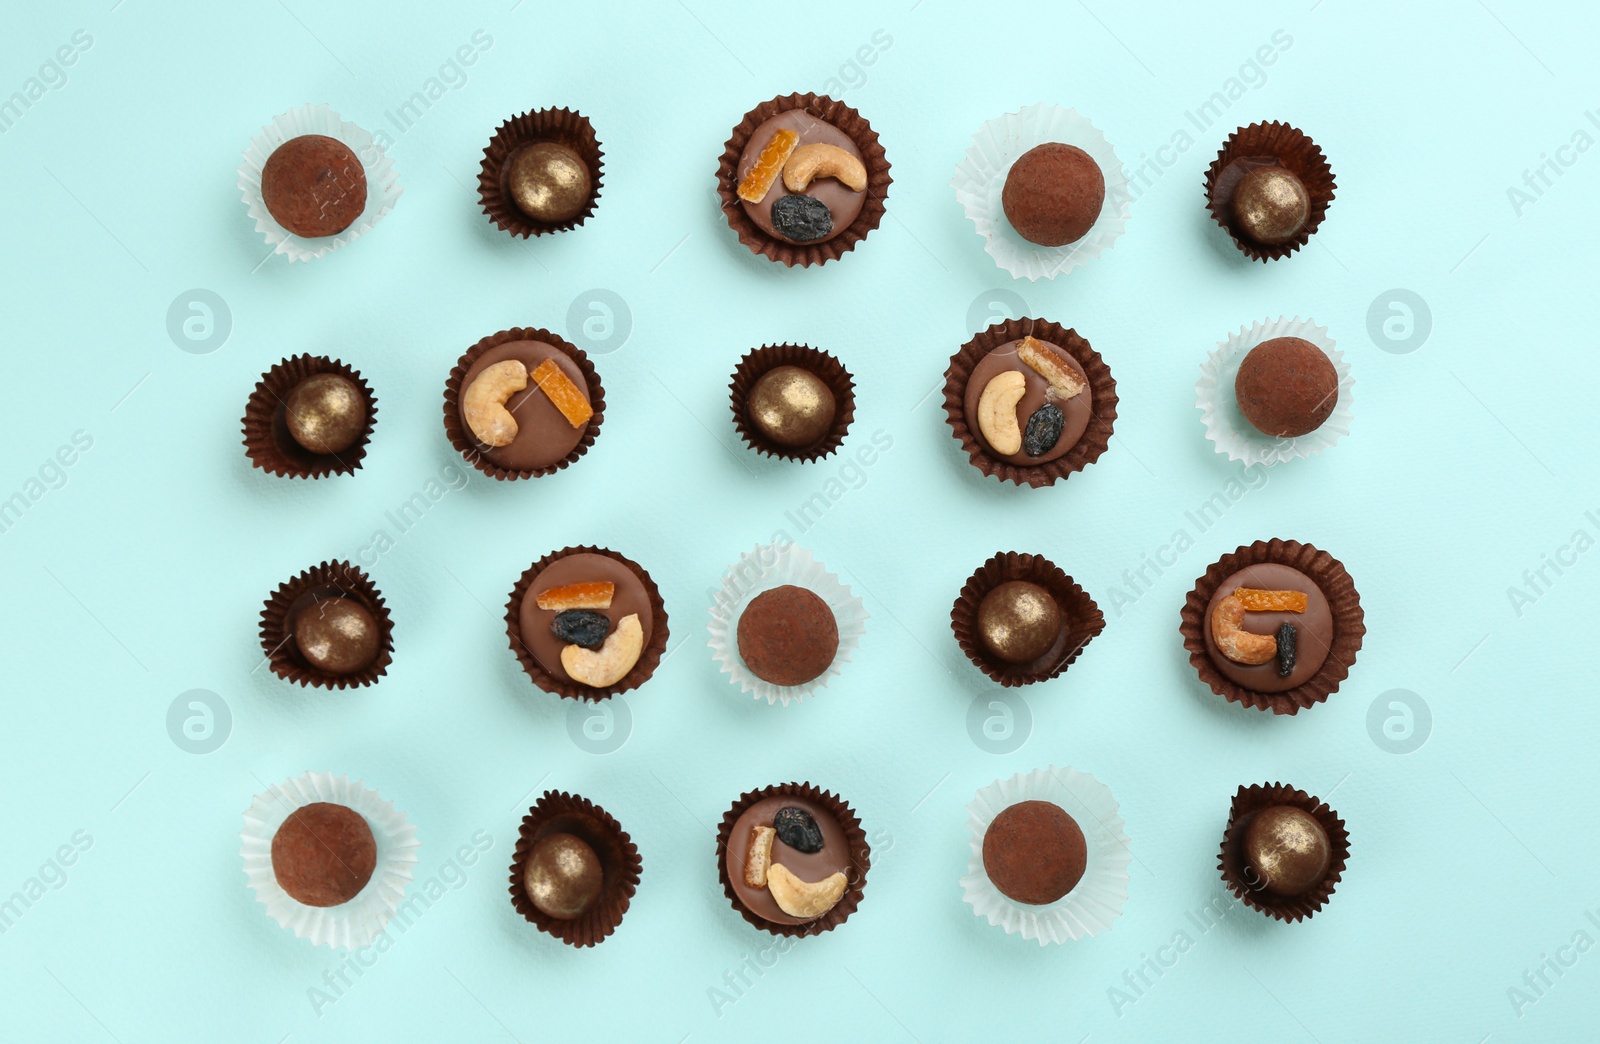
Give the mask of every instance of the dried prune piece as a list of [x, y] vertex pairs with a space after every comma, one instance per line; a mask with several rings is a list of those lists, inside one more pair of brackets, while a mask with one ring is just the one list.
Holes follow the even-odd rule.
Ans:
[[603, 644], [610, 630], [610, 620], [602, 613], [585, 609], [574, 609], [561, 612], [552, 620], [551, 630], [560, 640], [589, 649], [597, 648]]
[[771, 218], [775, 229], [782, 235], [797, 242], [813, 242], [828, 237], [833, 231], [832, 215], [827, 205], [820, 200], [806, 195], [793, 194], [783, 196], [774, 202], [771, 209]]
[[1023, 450], [1026, 455], [1032, 457], [1041, 456], [1054, 448], [1061, 436], [1064, 425], [1064, 416], [1061, 410], [1053, 404], [1046, 403], [1033, 413], [1028, 420], [1024, 435]]
[[1277, 672], [1280, 677], [1289, 677], [1294, 671], [1296, 660], [1296, 645], [1297, 633], [1295, 625], [1288, 623], [1283, 623], [1277, 633]]
[[812, 853], [820, 851], [825, 846], [821, 830], [812, 816], [803, 809], [796, 807], [783, 807], [775, 814], [774, 823], [778, 838], [782, 843], [801, 852]]

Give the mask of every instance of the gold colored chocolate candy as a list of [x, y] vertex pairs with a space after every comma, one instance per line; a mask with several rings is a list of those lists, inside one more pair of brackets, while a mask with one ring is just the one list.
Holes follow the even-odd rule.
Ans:
[[1235, 217], [1241, 231], [1249, 238], [1264, 245], [1279, 245], [1294, 239], [1305, 226], [1309, 212], [1309, 196], [1303, 183], [1290, 171], [1278, 166], [1263, 166], [1251, 170], [1242, 177], [1235, 191], [1232, 204]]
[[1029, 663], [1046, 654], [1056, 642], [1061, 630], [1062, 622], [1059, 606], [1049, 592], [1038, 585], [1024, 581], [1010, 581], [996, 587], [983, 598], [977, 613], [977, 629], [981, 641], [994, 655], [1009, 663]]
[[510, 162], [507, 175], [509, 192], [515, 205], [530, 218], [551, 224], [566, 222], [578, 216], [588, 203], [591, 189], [590, 172], [581, 157], [573, 149], [555, 142], [537, 142], [516, 154]]
[[554, 833], [541, 838], [534, 846], [524, 866], [524, 889], [533, 905], [548, 916], [571, 921], [587, 912], [599, 898], [603, 882], [603, 871], [598, 857], [592, 847], [580, 838], [569, 833]]
[[356, 443], [365, 429], [368, 416], [366, 402], [357, 384], [338, 374], [322, 373], [308, 377], [293, 388], [285, 401], [285, 422], [294, 441], [309, 452], [317, 454], [335, 454], [343, 452]]
[[750, 391], [747, 400], [749, 419], [761, 434], [775, 443], [788, 448], [800, 448], [816, 443], [825, 437], [832, 428], [837, 408], [835, 396], [827, 384], [813, 373], [799, 367], [778, 366], [761, 377]]

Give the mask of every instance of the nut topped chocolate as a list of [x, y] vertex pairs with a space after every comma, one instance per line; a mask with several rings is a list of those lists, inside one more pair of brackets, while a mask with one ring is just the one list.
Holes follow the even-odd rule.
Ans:
[[830, 929], [849, 915], [860, 897], [869, 858], [863, 833], [848, 806], [835, 797], [808, 785], [790, 784], [744, 795], [724, 819], [719, 839], [720, 874], [730, 898], [752, 923], [779, 934], [809, 934]]
[[1327, 598], [1310, 578], [1291, 566], [1264, 562], [1241, 570], [1221, 581], [1207, 607], [1206, 645], [1218, 670], [1234, 682], [1258, 692], [1284, 692], [1306, 683], [1319, 672], [1332, 646], [1334, 622]]

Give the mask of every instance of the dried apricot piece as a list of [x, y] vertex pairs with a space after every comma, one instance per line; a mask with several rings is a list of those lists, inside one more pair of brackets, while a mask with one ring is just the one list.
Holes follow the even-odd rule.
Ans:
[[1017, 353], [1020, 360], [1043, 377], [1050, 385], [1050, 398], [1069, 400], [1084, 391], [1085, 385], [1067, 365], [1043, 342], [1031, 336], [1025, 336], [1018, 348]]
[[1273, 590], [1237, 588], [1233, 593], [1244, 605], [1247, 612], [1287, 612], [1302, 613], [1306, 611], [1308, 604], [1308, 595], [1303, 592], [1287, 590]]
[[536, 605], [543, 610], [563, 611], [577, 609], [605, 609], [610, 607], [615, 591], [615, 586], [613, 582], [593, 581], [575, 583], [549, 589], [536, 596]]
[[776, 132], [763, 149], [756, 162], [738, 186], [737, 195], [749, 203], [760, 203], [766, 196], [777, 179], [798, 141], [798, 133], [792, 130], [782, 129]]
[[529, 374], [532, 380], [557, 408], [574, 428], [583, 427], [593, 414], [593, 409], [580, 390], [553, 360], [545, 359]]

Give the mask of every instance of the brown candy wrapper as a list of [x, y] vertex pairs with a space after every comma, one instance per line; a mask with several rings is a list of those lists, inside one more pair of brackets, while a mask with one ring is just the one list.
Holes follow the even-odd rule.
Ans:
[[[1303, 247], [1320, 225], [1334, 196], [1335, 181], [1330, 167], [1321, 149], [1301, 131], [1285, 123], [1269, 121], [1239, 128], [1229, 137], [1208, 169], [1205, 180], [1207, 206], [1217, 223], [1226, 230], [1239, 250], [1252, 259], [1264, 262], [1289, 255]], [[1279, 165], [1293, 173], [1305, 186], [1309, 200], [1309, 210], [1305, 226], [1292, 241], [1275, 245], [1257, 243], [1240, 232], [1235, 224], [1232, 206], [1234, 192], [1241, 178], [1254, 167]]]
[[[247, 455], [254, 466], [274, 475], [296, 478], [318, 478], [331, 474], [352, 474], [360, 467], [373, 431], [377, 409], [376, 398], [360, 373], [340, 361], [321, 356], [300, 355], [282, 360], [264, 373], [247, 401], [243, 424], [243, 440]], [[305, 378], [324, 373], [336, 374], [352, 381], [360, 390], [367, 403], [367, 421], [364, 431], [355, 444], [339, 454], [315, 454], [300, 446], [290, 434], [286, 420], [286, 401], [291, 391]]]
[[[1280, 921], [1295, 922], [1310, 917], [1328, 901], [1346, 866], [1349, 854], [1349, 836], [1343, 821], [1328, 805], [1302, 791], [1280, 783], [1240, 786], [1234, 798], [1219, 857], [1219, 867], [1223, 881], [1234, 896], [1247, 906]], [[1328, 836], [1331, 848], [1329, 868], [1322, 882], [1311, 892], [1298, 896], [1279, 896], [1267, 891], [1244, 861], [1243, 840], [1245, 831], [1256, 813], [1272, 806], [1289, 806], [1303, 810], [1316, 818]]]
[[[546, 555], [528, 568], [517, 581], [510, 594], [505, 617], [510, 646], [518, 661], [537, 687], [565, 698], [596, 702], [638, 687], [650, 679], [664, 654], [668, 639], [668, 620], [663, 598], [647, 572], [636, 563], [622, 555], [605, 548], [584, 545], [564, 548]], [[580, 553], [590, 553], [608, 557], [622, 564], [638, 576], [648, 594], [652, 613], [652, 634], [633, 669], [619, 683], [604, 689], [597, 689], [571, 680], [552, 676], [527, 649], [521, 638], [520, 616], [522, 601], [533, 582], [545, 569], [562, 557]]]
[[[1097, 460], [1108, 447], [1114, 424], [1118, 399], [1115, 380], [1099, 354], [1075, 331], [1046, 320], [1025, 318], [1002, 321], [975, 335], [949, 360], [944, 394], [947, 419], [958, 442], [968, 454], [974, 467], [990, 477], [1036, 488], [1054, 484]], [[976, 365], [995, 348], [1028, 335], [1065, 349], [1086, 372], [1092, 397], [1092, 413], [1087, 427], [1079, 441], [1063, 456], [1038, 465], [1017, 465], [991, 455], [978, 436], [967, 423], [964, 401], [968, 382]]]
[[[791, 782], [744, 793], [725, 814], [719, 827], [716, 849], [718, 873], [726, 895], [736, 912], [751, 925], [775, 935], [802, 937], [817, 935], [832, 930], [849, 918], [860, 904], [870, 864], [870, 850], [864, 830], [852, 808], [839, 796], [806, 783]], [[730, 836], [735, 824], [744, 811], [757, 802], [773, 796], [791, 796], [805, 798], [829, 810], [841, 828], [849, 844], [852, 871], [845, 892], [828, 912], [810, 922], [794, 925], [771, 922], [750, 911], [739, 899], [727, 872], [726, 857]]]
[[[1292, 714], [1324, 701], [1347, 676], [1360, 648], [1366, 629], [1358, 592], [1342, 564], [1327, 553], [1305, 543], [1275, 539], [1242, 546], [1209, 567], [1188, 596], [1181, 614], [1180, 631], [1192, 665], [1211, 690], [1232, 702], [1278, 714]], [[1206, 611], [1218, 585], [1243, 568], [1264, 563], [1276, 563], [1297, 569], [1315, 583], [1329, 604], [1334, 630], [1332, 645], [1320, 671], [1304, 684], [1280, 693], [1262, 693], [1246, 689], [1224, 676], [1216, 667], [1205, 644]]]
[[[444, 397], [444, 426], [451, 445], [480, 472], [501, 481], [540, 477], [563, 469], [582, 457], [596, 440], [604, 413], [604, 393], [598, 374], [584, 351], [549, 331], [537, 328], [513, 328], [487, 336], [468, 349], [452, 369], [447, 379]], [[485, 458], [477, 440], [462, 422], [459, 405], [462, 384], [468, 371], [481, 355], [499, 345], [523, 340], [544, 342], [563, 352], [576, 363], [586, 379], [593, 413], [581, 439], [568, 456], [555, 464], [541, 469], [512, 470], [498, 466]]]
[[[531, 111], [510, 118], [498, 127], [485, 150], [479, 177], [480, 199], [484, 212], [496, 226], [512, 235], [524, 238], [569, 230], [580, 225], [595, 213], [598, 202], [603, 172], [602, 153], [591, 122], [579, 113], [562, 108]], [[556, 225], [538, 221], [522, 212], [511, 197], [506, 180], [510, 159], [524, 147], [543, 141], [559, 143], [574, 150], [589, 169], [591, 180], [590, 198], [584, 210], [573, 219]]]
[[[515, 910], [542, 931], [573, 947], [597, 946], [617, 929], [641, 880], [642, 861], [637, 848], [616, 820], [605, 810], [582, 797], [552, 790], [545, 792], [522, 821], [510, 871], [510, 897]], [[603, 881], [600, 897], [593, 908], [574, 919], [553, 918], [539, 910], [526, 895], [523, 869], [535, 843], [551, 833], [569, 833], [583, 840], [594, 850], [602, 867]]]
[[[717, 187], [724, 215], [741, 242], [753, 252], [790, 267], [819, 265], [844, 255], [880, 224], [891, 179], [889, 161], [876, 133], [856, 109], [828, 97], [811, 93], [797, 93], [769, 100], [749, 112], [733, 130], [720, 159], [717, 174]], [[748, 218], [738, 198], [738, 164], [756, 128], [769, 119], [791, 109], [803, 109], [811, 116], [832, 124], [853, 140], [869, 176], [862, 210], [850, 226], [826, 241], [810, 244], [794, 244], [772, 237]]]
[[[280, 585], [269, 597], [261, 614], [260, 637], [267, 661], [274, 674], [301, 685], [340, 689], [370, 685], [384, 674], [393, 657], [393, 624], [380, 592], [362, 570], [345, 561], [333, 561], [310, 568]], [[380, 638], [378, 656], [364, 671], [346, 675], [329, 674], [311, 665], [301, 655], [294, 639], [294, 624], [299, 613], [326, 598], [352, 598], [368, 610], [379, 628]]]
[[[1043, 556], [1005, 551], [994, 555], [969, 578], [956, 600], [950, 617], [957, 642], [970, 661], [992, 680], [1005, 687], [1015, 687], [1053, 678], [1065, 672], [1091, 640], [1105, 628], [1104, 615], [1095, 602], [1072, 578]], [[1030, 664], [1011, 664], [991, 654], [977, 633], [977, 613], [985, 594], [1008, 581], [1029, 581], [1046, 589], [1056, 601], [1063, 618], [1062, 637], [1047, 655]]]
[[[817, 460], [832, 455], [842, 442], [854, 417], [854, 385], [851, 375], [832, 354], [802, 345], [782, 344], [764, 346], [751, 350], [741, 359], [732, 376], [730, 391], [735, 427], [747, 445], [764, 455], [803, 462]], [[782, 446], [766, 438], [748, 419], [746, 404], [748, 394], [757, 381], [768, 372], [785, 365], [794, 366], [814, 374], [832, 389], [836, 403], [836, 412], [832, 429], [821, 441], [807, 448], [798, 449]]]

